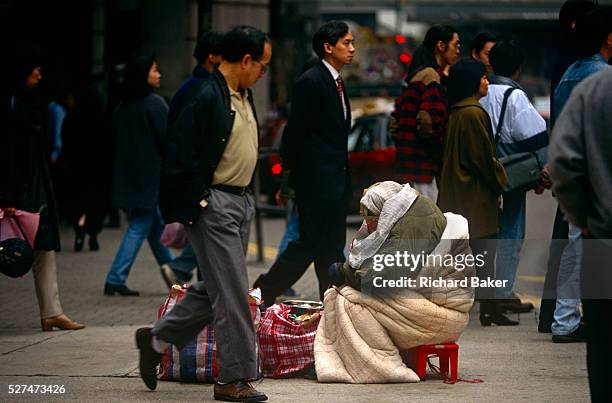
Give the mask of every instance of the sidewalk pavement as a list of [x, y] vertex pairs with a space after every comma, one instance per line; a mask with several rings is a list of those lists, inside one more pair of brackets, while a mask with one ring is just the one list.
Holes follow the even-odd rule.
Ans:
[[[124, 231], [107, 229], [100, 235], [102, 251], [74, 253], [71, 249], [72, 235], [68, 229], [62, 234], [64, 251], [57, 255], [61, 298], [65, 313], [88, 326], [85, 330], [41, 332], [33, 283], [30, 272], [24, 279], [14, 280], [1, 276], [0, 284], [0, 401], [59, 400], [88, 401], [212, 401], [212, 385], [160, 382], [157, 391], [149, 392], [138, 376], [134, 332], [138, 327], [153, 324], [158, 308], [166, 296], [166, 290], [148, 246], [144, 246], [129, 278], [129, 286], [142, 292], [140, 297], [106, 297], [102, 295], [104, 279]], [[549, 335], [538, 334], [534, 314], [520, 315], [521, 325], [516, 327], [481, 327], [473, 313], [470, 325], [460, 340], [459, 375], [463, 378], [479, 378], [485, 380], [482, 384], [462, 383], [448, 385], [431, 377], [425, 382], [414, 384], [355, 385], [337, 384], [323, 384], [302, 379], [273, 380], [265, 379], [256, 386], [274, 402], [374, 402], [424, 400], [436, 402], [461, 401], [589, 401], [585, 355], [585, 346], [581, 344], [553, 344]], [[65, 392], [60, 394], [39, 393], [9, 394], [9, 385], [64, 385]], [[294, 287], [306, 298], [314, 298], [316, 291], [316, 277], [311, 269]], [[250, 261], [248, 267], [251, 280], [267, 269], [267, 265]], [[270, 239], [267, 245], [276, 245], [279, 239]]]

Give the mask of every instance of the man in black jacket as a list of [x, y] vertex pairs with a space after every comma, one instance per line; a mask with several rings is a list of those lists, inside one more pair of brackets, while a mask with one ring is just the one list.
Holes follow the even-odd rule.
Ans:
[[267, 401], [266, 395], [255, 390], [247, 381], [258, 378], [257, 367], [256, 338], [247, 296], [248, 284], [245, 256], [247, 251], [250, 224], [254, 214], [254, 201], [247, 188], [251, 180], [257, 159], [258, 124], [249, 88], [265, 73], [271, 58], [271, 47], [269, 38], [257, 28], [242, 26], [233, 29], [223, 37], [222, 62], [211, 78], [204, 83], [192, 101], [183, 108], [170, 128], [169, 140], [160, 195], [160, 205], [165, 222], [179, 221], [185, 224], [189, 240], [195, 251], [203, 281], [192, 285], [178, 304], [152, 328], [141, 328], [135, 333], [140, 355], [140, 375], [148, 388], [156, 389], [156, 367], [166, 344], [171, 343], [180, 349], [188, 343], [214, 318], [219, 376], [214, 388], [215, 399], [230, 401]]
[[[171, 127], [184, 107], [191, 102], [197, 93], [199, 88], [204, 82], [210, 78], [214, 70], [221, 61], [221, 43], [223, 36], [217, 32], [207, 31], [200, 36], [196, 45], [193, 56], [198, 61], [198, 65], [194, 69], [190, 78], [177, 90], [170, 103], [168, 117], [168, 126]], [[190, 282], [193, 270], [197, 267], [197, 259], [190, 243], [183, 250], [180, 255], [173, 260], [161, 266], [161, 272], [166, 284], [170, 287], [175, 284], [180, 285]], [[201, 281], [201, 276], [198, 270], [198, 280]]]
[[290, 171], [289, 182], [295, 191], [300, 224], [300, 238], [288, 244], [286, 251], [280, 255], [268, 272], [257, 279], [255, 286], [261, 288], [265, 305], [270, 305], [282, 291], [294, 284], [302, 275], [311, 263], [315, 264], [321, 299], [329, 284], [328, 268], [332, 263], [346, 260], [343, 254], [346, 238], [346, 223], [347, 205], [351, 192], [348, 162], [347, 137], [350, 129], [351, 115], [349, 100], [340, 73], [343, 66], [352, 62], [355, 51], [353, 36], [345, 22], [332, 21], [323, 25], [313, 36], [313, 48], [321, 60], [301, 76], [294, 87], [289, 120], [283, 136], [283, 161], [285, 169]]

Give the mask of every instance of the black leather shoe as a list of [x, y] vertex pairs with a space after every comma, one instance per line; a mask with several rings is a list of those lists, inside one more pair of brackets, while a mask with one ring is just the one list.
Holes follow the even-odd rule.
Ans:
[[498, 326], [515, 326], [519, 324], [519, 323], [508, 318], [503, 314], [502, 314], [497, 305], [495, 300], [480, 300], [480, 316], [479, 318], [482, 326], [490, 326], [494, 324]]
[[553, 335], [551, 340], [555, 343], [572, 343], [587, 342], [587, 336], [585, 327], [581, 324], [575, 331], [567, 335]]
[[492, 323], [498, 326], [515, 326], [519, 324], [519, 322], [510, 319], [504, 315], [499, 313], [492, 313], [494, 314], [486, 313], [480, 313], [480, 321], [482, 326], [491, 326]]
[[157, 366], [159, 365], [161, 358], [161, 354], [154, 350], [152, 346], [152, 339], [151, 328], [146, 327], [137, 329], [135, 335], [137, 348], [139, 349], [139, 369], [141, 378], [147, 387], [151, 390], [155, 390], [157, 385]]
[[527, 313], [533, 311], [534, 307], [533, 303], [524, 303], [517, 297], [515, 298], [505, 299], [501, 299], [496, 301], [501, 313], [507, 312], [520, 313]]
[[104, 295], [111, 296], [118, 294], [122, 296], [139, 296], [139, 292], [128, 288], [127, 286], [123, 285], [119, 286], [107, 283], [105, 283], [104, 291]]
[[214, 386], [214, 396], [215, 400], [235, 402], [260, 402], [265, 401], [269, 398], [264, 394], [259, 392], [251, 385], [243, 380], [239, 380], [234, 382], [222, 385], [217, 383]]

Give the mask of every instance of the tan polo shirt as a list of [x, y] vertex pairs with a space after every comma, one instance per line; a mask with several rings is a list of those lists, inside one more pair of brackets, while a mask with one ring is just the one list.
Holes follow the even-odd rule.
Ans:
[[249, 102], [246, 97], [243, 98], [239, 92], [234, 91], [230, 88], [229, 90], [232, 110], [235, 111], [235, 118], [230, 138], [219, 163], [214, 173], [212, 184], [245, 187], [250, 183], [258, 158], [258, 136], [257, 125], [253, 111]]

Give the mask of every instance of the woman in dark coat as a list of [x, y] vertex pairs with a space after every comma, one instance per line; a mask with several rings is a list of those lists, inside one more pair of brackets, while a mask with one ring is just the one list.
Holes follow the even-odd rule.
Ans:
[[102, 230], [103, 222], [110, 200], [110, 181], [106, 181], [107, 171], [111, 169], [108, 156], [112, 154], [111, 150], [110, 133], [105, 133], [103, 110], [103, 105], [98, 95], [93, 89], [83, 85], [82, 89], [71, 94], [73, 101], [68, 109], [68, 113], [63, 123], [62, 134], [63, 145], [61, 154], [61, 158], [65, 173], [69, 197], [69, 214], [75, 230], [74, 250], [78, 252], [83, 249], [85, 234], [89, 235], [89, 249], [95, 251], [99, 249], [97, 236]]
[[16, 210], [40, 213], [40, 222], [34, 244], [34, 260], [32, 268], [40, 310], [42, 330], [49, 331], [55, 327], [67, 330], [82, 329], [84, 325], [74, 322], [63, 313], [59, 298], [56, 270], [55, 252], [60, 250], [59, 226], [56, 206], [50, 174], [46, 159], [45, 135], [42, 103], [33, 91], [42, 77], [41, 73], [40, 50], [31, 45], [19, 44], [16, 49], [11, 80], [10, 97], [4, 100], [2, 107], [4, 117], [2, 125], [8, 130], [3, 130], [1, 142], [2, 153], [0, 160], [2, 179], [0, 186], [0, 206], [6, 213], [11, 214]]
[[128, 228], [107, 276], [104, 291], [105, 295], [119, 294], [125, 296], [140, 295], [137, 291], [129, 289], [126, 285], [127, 277], [142, 244], [147, 238], [157, 262], [161, 266], [175, 259], [168, 249], [159, 243], [164, 224], [158, 207], [159, 189], [162, 165], [162, 151], [165, 145], [168, 107], [163, 98], [153, 93], [154, 89], [159, 87], [161, 75], [157, 69], [157, 65], [152, 56], [138, 58], [128, 64], [125, 76], [123, 99], [114, 112], [112, 124], [115, 143], [115, 159], [112, 192], [112, 205], [126, 209], [128, 216]]
[[[449, 76], [448, 87], [449, 102], [451, 106], [448, 124], [444, 140], [443, 163], [438, 200], [438, 204], [442, 211], [448, 211], [462, 215], [468, 220], [471, 250], [474, 256], [481, 255], [484, 259], [485, 265], [477, 269], [479, 279], [494, 279], [495, 241], [498, 231], [498, 210], [502, 192], [507, 179], [504, 169], [496, 157], [492, 129], [489, 116], [479, 103], [479, 99], [487, 94], [488, 84], [485, 65], [481, 61], [469, 60], [462, 60], [451, 67]], [[480, 321], [483, 326], [495, 325], [518, 325], [504, 316], [494, 300], [494, 288], [476, 288], [476, 296], [480, 303]]]

